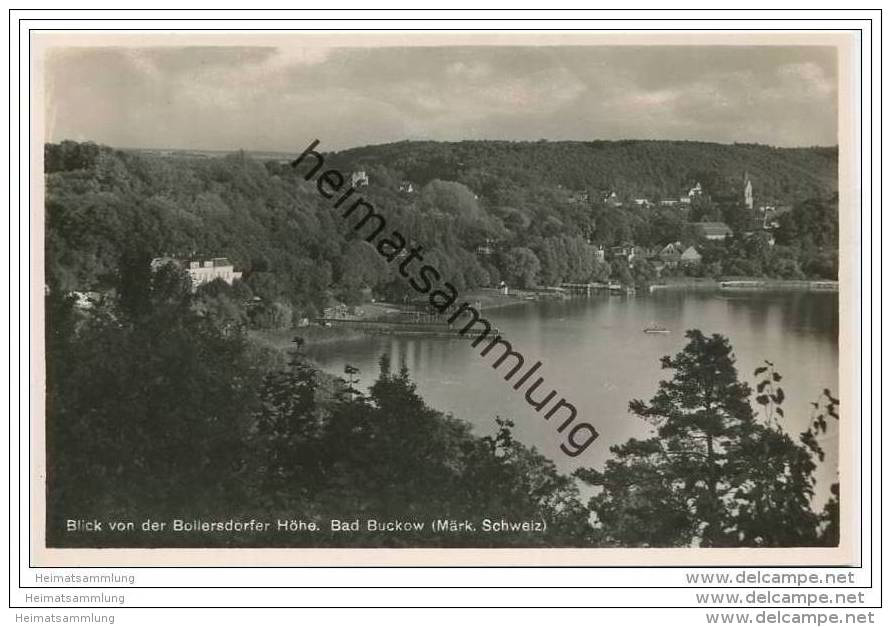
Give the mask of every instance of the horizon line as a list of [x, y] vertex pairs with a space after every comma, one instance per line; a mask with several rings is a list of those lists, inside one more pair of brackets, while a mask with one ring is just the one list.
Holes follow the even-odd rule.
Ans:
[[[380, 147], [403, 143], [430, 143], [439, 144], [484, 143], [543, 144], [572, 143], [582, 144], [601, 143], [645, 142], [660, 143], [693, 143], [726, 146], [756, 146], [784, 150], [807, 149], [838, 149], [840, 144], [778, 145], [744, 141], [724, 142], [695, 139], [657, 139], [651, 138], [593, 139], [476, 139], [441, 140], [433, 139], [404, 139], [378, 143], [358, 145], [324, 151], [330, 153], [337, 153], [360, 149]], [[171, 151], [184, 152], [189, 151], [227, 153], [247, 152], [251, 153], [292, 154], [292, 151], [278, 149], [248, 148], [156, 147], [140, 146], [117, 146], [90, 139], [67, 139], [47, 140], [43, 144], [59, 144], [66, 141], [78, 143], [89, 143], [125, 151]]]

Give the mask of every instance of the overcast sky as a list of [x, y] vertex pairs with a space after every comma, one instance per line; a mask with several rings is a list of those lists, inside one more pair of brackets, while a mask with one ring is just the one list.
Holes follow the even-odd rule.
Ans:
[[637, 46], [489, 47], [335, 48], [213, 47], [155, 48], [74, 48], [50, 50], [46, 68], [48, 140], [90, 140], [118, 147], [274, 150], [291, 152], [317, 136], [326, 150], [411, 139], [455, 140], [470, 139], [681, 139], [723, 142], [753, 142], [782, 146], [836, 145], [837, 141], [837, 66], [834, 48], [816, 47]]

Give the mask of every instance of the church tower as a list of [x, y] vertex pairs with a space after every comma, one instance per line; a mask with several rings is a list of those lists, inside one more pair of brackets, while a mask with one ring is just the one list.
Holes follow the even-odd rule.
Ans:
[[754, 208], [753, 197], [752, 183], [747, 170], [744, 175], [744, 202], [747, 209], [752, 212]]

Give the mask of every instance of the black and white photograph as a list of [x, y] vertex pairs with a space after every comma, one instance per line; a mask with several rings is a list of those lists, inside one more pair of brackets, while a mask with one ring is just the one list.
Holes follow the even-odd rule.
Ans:
[[499, 559], [491, 549], [584, 549], [571, 563], [593, 561], [605, 549], [675, 549], [698, 555], [719, 549], [748, 549], [741, 564], [764, 549], [828, 549], [850, 546], [852, 528], [851, 402], [849, 334], [844, 323], [855, 253], [842, 240], [857, 209], [844, 158], [846, 47], [825, 36], [578, 36], [390, 34], [178, 34], [70, 34], [43, 46], [40, 60], [41, 208], [44, 387], [41, 531], [46, 549], [261, 549], [306, 549], [474, 549], [477, 564]]

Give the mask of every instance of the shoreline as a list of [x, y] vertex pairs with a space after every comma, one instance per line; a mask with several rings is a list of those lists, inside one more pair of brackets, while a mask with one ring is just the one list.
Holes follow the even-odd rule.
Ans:
[[252, 329], [247, 332], [247, 336], [250, 341], [264, 348], [281, 351], [289, 350], [293, 347], [292, 340], [298, 336], [304, 339], [306, 346], [314, 346], [346, 341], [353, 341], [366, 338], [370, 335], [359, 330], [342, 327], [330, 327], [313, 326], [289, 329]]
[[531, 296], [536, 293], [532, 291], [520, 291], [506, 295], [493, 288], [488, 289], [479, 289], [469, 292], [462, 300], [466, 301], [472, 305], [478, 308], [481, 313], [487, 310], [504, 308], [511, 306], [524, 305], [541, 300]]
[[[248, 331], [248, 336], [251, 341], [264, 348], [276, 350], [287, 350], [291, 347], [293, 338], [298, 336], [303, 338], [307, 347], [342, 342], [350, 342], [381, 335], [420, 336], [445, 339], [463, 339], [447, 326], [441, 329], [423, 325], [413, 328], [410, 324], [401, 329], [399, 324], [388, 325], [386, 320], [379, 320], [355, 321], [357, 326], [338, 324], [327, 326], [315, 325], [290, 329], [263, 330], [255, 329]], [[823, 280], [790, 280], [735, 277], [721, 280], [690, 277], [671, 277], [663, 283], [650, 284], [645, 291], [651, 293], [659, 291], [712, 291], [717, 293], [740, 292], [747, 293], [776, 291], [789, 292], [838, 292], [838, 282]], [[550, 300], [541, 290], [519, 290], [507, 295], [491, 288], [471, 291], [463, 298], [482, 313], [493, 310]], [[377, 330], [368, 325], [381, 324]], [[389, 308], [390, 303], [378, 303]]]
[[674, 280], [671, 278], [662, 283], [652, 284], [647, 287], [650, 293], [660, 290], [693, 290], [740, 291], [752, 292], [785, 291], [838, 292], [839, 286], [838, 281], [816, 279], [810, 280], [806, 279], [798, 280], [739, 277], [716, 279], [704, 279], [679, 277]]
[[[472, 339], [473, 335], [459, 335], [454, 329], [447, 327], [437, 328], [427, 325], [405, 325], [394, 322], [389, 324], [384, 319], [354, 320], [355, 326], [334, 323], [330, 326], [314, 325], [289, 329], [252, 329], [247, 332], [249, 340], [264, 348], [282, 351], [291, 349], [293, 337], [303, 337], [306, 346], [316, 346], [341, 342], [350, 342], [381, 335], [418, 336], [445, 339]], [[526, 305], [539, 300], [513, 294], [505, 295], [493, 289], [489, 290], [484, 289], [471, 291], [462, 299], [476, 307], [481, 313], [513, 306]], [[377, 304], [389, 309], [393, 304], [381, 302]], [[378, 324], [380, 328], [376, 329], [371, 326]]]

